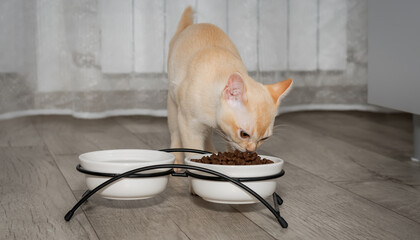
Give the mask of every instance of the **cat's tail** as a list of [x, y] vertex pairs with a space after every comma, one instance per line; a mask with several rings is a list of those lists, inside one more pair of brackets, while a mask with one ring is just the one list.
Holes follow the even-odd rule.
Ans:
[[181, 32], [190, 25], [194, 24], [193, 23], [193, 14], [194, 14], [193, 10], [191, 6], [188, 6], [184, 11], [178, 24], [177, 30], [176, 33], [177, 34]]

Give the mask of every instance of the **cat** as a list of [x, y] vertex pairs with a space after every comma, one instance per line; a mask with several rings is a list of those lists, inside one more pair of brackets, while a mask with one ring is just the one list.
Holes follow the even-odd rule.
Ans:
[[[168, 74], [169, 86], [167, 102], [168, 118], [168, 125], [171, 137], [171, 148], [191, 148], [217, 152], [211, 141], [213, 129], [219, 130], [227, 143], [227, 150], [254, 151], [268, 138], [273, 134], [274, 121], [280, 101], [289, 91], [293, 82], [291, 78], [271, 85], [264, 85], [254, 80], [249, 76], [236, 47], [227, 35], [217, 26], [207, 23], [193, 24], [193, 11], [191, 7], [187, 7], [181, 17], [175, 34], [170, 42], [168, 58]], [[175, 164], [183, 164], [183, 154], [177, 152]]]

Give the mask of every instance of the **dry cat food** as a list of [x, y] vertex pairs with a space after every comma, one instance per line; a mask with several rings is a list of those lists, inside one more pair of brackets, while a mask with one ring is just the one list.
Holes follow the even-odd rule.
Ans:
[[209, 156], [205, 156], [200, 159], [191, 159], [191, 161], [201, 163], [209, 164], [230, 165], [253, 165], [268, 164], [273, 163], [273, 161], [266, 159], [261, 159], [261, 158], [257, 153], [253, 152], [241, 152], [237, 150], [233, 151], [235, 152], [224, 152], [222, 153], [220, 152], [216, 154], [213, 153], [213, 154]]

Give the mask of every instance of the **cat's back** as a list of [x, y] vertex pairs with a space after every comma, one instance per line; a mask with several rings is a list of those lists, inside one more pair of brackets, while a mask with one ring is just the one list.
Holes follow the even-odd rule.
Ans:
[[186, 56], [193, 55], [198, 51], [205, 48], [212, 47], [220, 47], [225, 49], [240, 57], [238, 51], [233, 43], [230, 39], [225, 32], [218, 27], [212, 24], [206, 23], [200, 23], [191, 25], [174, 37], [174, 38], [171, 42], [170, 50], [171, 54], [170, 58], [174, 57], [177, 58], [182, 56]]
[[189, 68], [192, 64], [192, 62], [197, 55], [203, 52], [209, 52], [209, 49], [223, 49], [239, 61], [241, 60], [238, 50], [225, 32], [213, 24], [205, 23], [198, 24], [194, 24], [189, 26], [181, 32], [174, 36], [175, 37], [171, 40], [168, 61], [168, 75], [170, 84], [177, 86], [184, 79]]

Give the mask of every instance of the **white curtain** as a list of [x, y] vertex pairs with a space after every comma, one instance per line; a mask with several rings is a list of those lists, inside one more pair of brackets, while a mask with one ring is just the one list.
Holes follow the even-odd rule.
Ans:
[[367, 103], [367, 0], [32, 0], [0, 0], [0, 119], [37, 114], [70, 114], [78, 117], [93, 118], [117, 115], [144, 114], [166, 116], [166, 103], [167, 85], [166, 62], [169, 43], [181, 14], [186, 6], [191, 5], [196, 11], [195, 22], [213, 22], [224, 30], [236, 44], [251, 76], [262, 83], [272, 83], [292, 77], [295, 81], [294, 89], [283, 102], [279, 112], [310, 109], [346, 109], [379, 110]]

